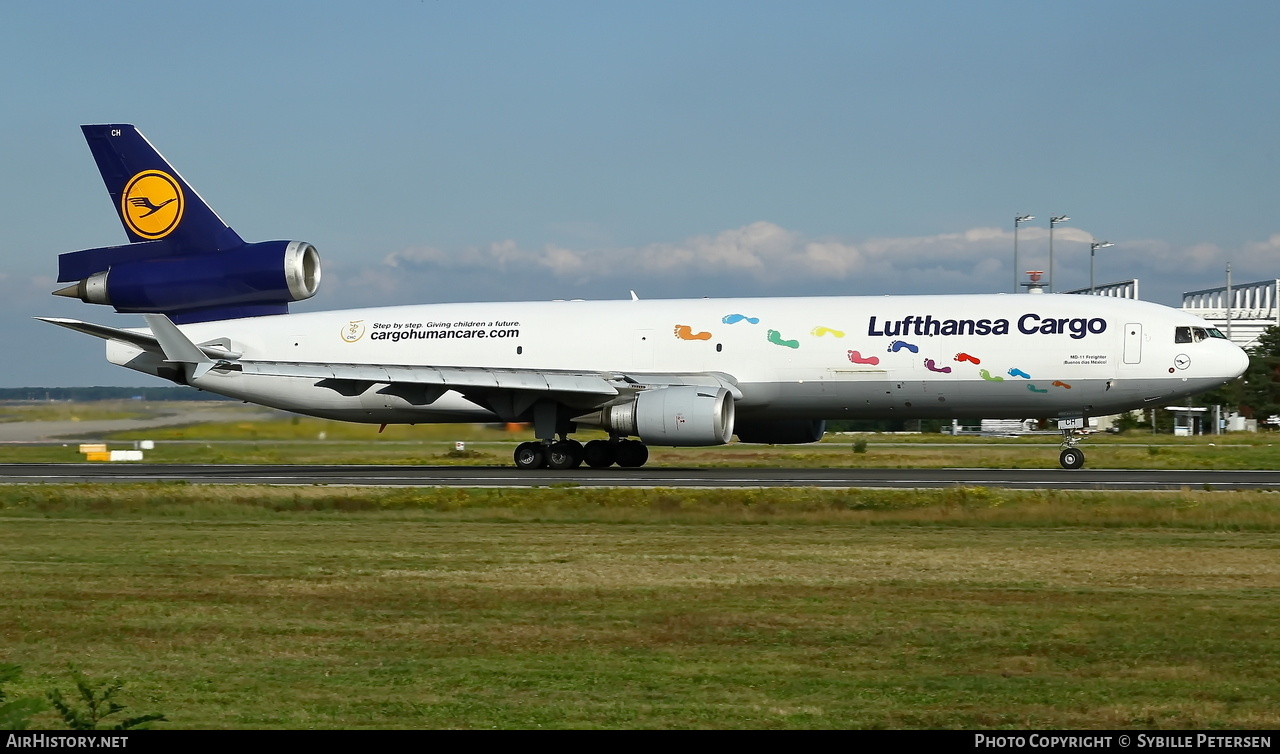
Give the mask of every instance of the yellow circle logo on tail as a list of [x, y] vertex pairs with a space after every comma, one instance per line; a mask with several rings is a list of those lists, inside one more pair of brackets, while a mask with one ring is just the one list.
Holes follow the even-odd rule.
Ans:
[[128, 182], [122, 195], [121, 212], [127, 226], [136, 234], [149, 240], [161, 239], [171, 233], [181, 221], [185, 204], [184, 196], [179, 183], [173, 176], [159, 170], [148, 170], [137, 174]]

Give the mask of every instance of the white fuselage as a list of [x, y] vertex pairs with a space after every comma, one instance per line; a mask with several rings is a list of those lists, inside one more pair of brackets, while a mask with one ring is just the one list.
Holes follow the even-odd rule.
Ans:
[[[579, 371], [633, 376], [705, 373], [724, 375], [742, 391], [736, 407], [740, 419], [793, 419], [1001, 417], [1016, 418], [1103, 415], [1170, 401], [1220, 385], [1242, 373], [1248, 361], [1242, 349], [1219, 337], [1175, 343], [1176, 327], [1211, 327], [1187, 313], [1146, 302], [1078, 295], [922, 295], [851, 297], [462, 303], [388, 307], [262, 317], [182, 325], [181, 330], [196, 344], [222, 340], [245, 361]], [[309, 415], [374, 423], [493, 420], [494, 414], [451, 391], [426, 406], [384, 394], [343, 395], [310, 379], [213, 370], [190, 382], [200, 389]], [[107, 342], [110, 361], [154, 374], [161, 365], [158, 357], [117, 341]]]

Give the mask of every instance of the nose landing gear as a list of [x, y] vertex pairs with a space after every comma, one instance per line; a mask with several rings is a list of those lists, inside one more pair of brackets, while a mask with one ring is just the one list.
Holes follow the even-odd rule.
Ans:
[[1081, 468], [1084, 464], [1085, 458], [1083, 452], [1077, 448], [1073, 447], [1069, 447], [1062, 450], [1060, 454], [1060, 463], [1064, 469], [1074, 470]]
[[1058, 424], [1063, 436], [1061, 444], [1060, 463], [1064, 469], [1075, 470], [1083, 467], [1085, 460], [1084, 452], [1076, 447], [1081, 439], [1074, 434], [1074, 430], [1081, 429], [1085, 426], [1085, 419], [1080, 418], [1076, 419], [1061, 419]]

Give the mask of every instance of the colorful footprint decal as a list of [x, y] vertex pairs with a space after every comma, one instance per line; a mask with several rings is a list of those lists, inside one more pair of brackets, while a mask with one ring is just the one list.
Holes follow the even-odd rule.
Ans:
[[935, 361], [930, 358], [926, 358], [924, 361], [926, 368], [934, 372], [947, 373], [951, 373], [952, 368], [948, 366], [942, 367], [937, 367]]
[[1030, 375], [1021, 370], [1017, 368], [1011, 368], [1008, 372], [1009, 375], [1019, 377], [1026, 379], [1031, 379]]
[[817, 326], [811, 332], [812, 336], [819, 337], [829, 334], [837, 338], [844, 338], [845, 332], [821, 326]]
[[980, 369], [979, 371], [982, 378], [987, 381], [1000, 382], [1004, 380], [1004, 378], [1000, 376], [996, 375], [992, 375], [987, 369]]
[[906, 349], [913, 353], [918, 353], [919, 349], [916, 345], [908, 343], [904, 341], [898, 341], [894, 340], [889, 346], [888, 350], [895, 353], [903, 349]]
[[779, 332], [775, 330], [768, 330], [767, 334], [767, 338], [769, 342], [782, 346], [794, 349], [797, 349], [800, 345], [798, 340], [791, 340], [783, 339]]
[[1065, 389], [1071, 389], [1072, 387], [1071, 385], [1061, 381], [1055, 381], [1051, 384], [1057, 387], [1061, 387]]
[[847, 353], [849, 359], [852, 363], [857, 364], [878, 365], [880, 361], [879, 357], [875, 356], [863, 357], [858, 350], [850, 350]]
[[960, 353], [955, 356], [954, 360], [958, 362], [970, 362], [976, 365], [980, 364], [982, 362], [978, 358], [965, 353]]
[[1038, 388], [1033, 384], [1028, 383], [1027, 386], [1030, 391], [1037, 393], [1046, 393], [1049, 391], [1046, 389], [1042, 389]]
[[708, 340], [712, 338], [711, 332], [702, 332], [694, 333], [689, 325], [676, 325], [674, 329], [675, 336], [683, 340]]
[[734, 313], [735, 314], [728, 314], [722, 318], [722, 323], [731, 325], [744, 321], [754, 325], [759, 323], [759, 318], [746, 316], [746, 315]]

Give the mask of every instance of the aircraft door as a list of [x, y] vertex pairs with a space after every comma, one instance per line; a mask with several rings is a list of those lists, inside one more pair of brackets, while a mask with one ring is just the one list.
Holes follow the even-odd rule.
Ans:
[[1139, 364], [1141, 361], [1142, 343], [1143, 338], [1142, 331], [1142, 325], [1139, 323], [1129, 323], [1125, 325], [1124, 342], [1124, 352], [1123, 359], [1125, 364]]

